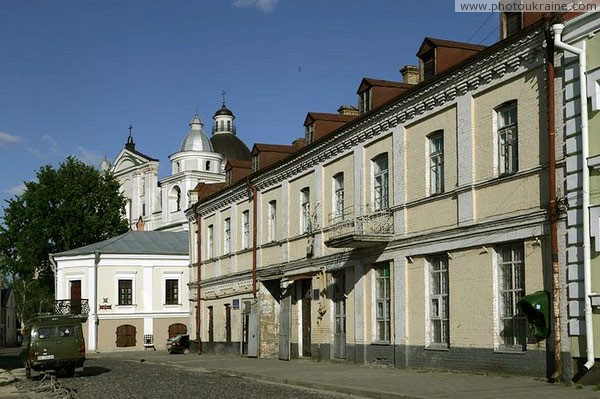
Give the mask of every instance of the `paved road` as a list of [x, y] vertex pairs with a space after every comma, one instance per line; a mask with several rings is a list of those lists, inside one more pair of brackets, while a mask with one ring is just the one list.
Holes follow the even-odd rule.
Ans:
[[[134, 399], [159, 398], [163, 399], [176, 398], [215, 398], [219, 399], [240, 398], [248, 399], [261, 398], [281, 398], [332, 399], [346, 396], [301, 388], [212, 373], [202, 369], [176, 364], [150, 362], [123, 358], [93, 358], [86, 361], [84, 372], [74, 378], [69, 378], [58, 373], [57, 378], [47, 378], [41, 381], [33, 381], [20, 378], [15, 385], [22, 398], [34, 399], [51, 398], [103, 399], [112, 398], [129, 398]], [[12, 368], [12, 373], [20, 374], [18, 359], [14, 356], [3, 356], [2, 362], [6, 366]], [[184, 355], [179, 355], [180, 360], [184, 360]]]

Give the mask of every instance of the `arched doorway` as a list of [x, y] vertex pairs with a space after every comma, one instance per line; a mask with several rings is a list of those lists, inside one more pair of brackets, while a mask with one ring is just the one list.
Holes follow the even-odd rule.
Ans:
[[171, 338], [178, 335], [183, 335], [187, 334], [187, 326], [181, 323], [174, 323], [169, 326], [168, 330], [169, 338]]
[[116, 328], [116, 347], [127, 347], [136, 346], [136, 330], [135, 326], [129, 325], [122, 325]]

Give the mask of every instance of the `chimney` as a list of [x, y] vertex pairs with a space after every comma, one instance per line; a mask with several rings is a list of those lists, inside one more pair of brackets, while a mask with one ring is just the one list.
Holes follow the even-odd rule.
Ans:
[[350, 105], [341, 105], [337, 110], [338, 114], [341, 115], [359, 115], [359, 111], [357, 107]]
[[141, 216], [140, 216], [137, 222], [136, 223], [136, 230], [141, 231], [143, 231], [145, 223]]
[[405, 65], [400, 71], [402, 75], [404, 83], [416, 85], [416, 84], [420, 83], [420, 72], [418, 67], [413, 65]]
[[293, 147], [302, 147], [306, 146], [306, 139], [302, 137], [303, 138], [298, 138], [293, 141], [292, 144]]

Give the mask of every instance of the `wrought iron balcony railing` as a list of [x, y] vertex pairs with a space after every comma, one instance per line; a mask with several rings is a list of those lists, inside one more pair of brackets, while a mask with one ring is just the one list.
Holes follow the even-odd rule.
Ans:
[[65, 300], [55, 300], [54, 307], [54, 314], [59, 315], [72, 316], [83, 317], [87, 318], [90, 310], [89, 305], [88, 299], [67, 299]]
[[329, 228], [328, 237], [326, 244], [333, 247], [354, 247], [367, 245], [369, 242], [388, 241], [394, 233], [393, 213], [388, 209], [375, 210], [368, 206], [356, 210], [353, 206], [344, 209], [342, 212], [334, 212], [329, 215]]

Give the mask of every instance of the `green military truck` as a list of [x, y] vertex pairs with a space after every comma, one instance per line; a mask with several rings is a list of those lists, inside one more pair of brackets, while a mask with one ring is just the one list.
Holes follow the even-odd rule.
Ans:
[[64, 370], [68, 376], [75, 376], [76, 372], [83, 371], [85, 356], [85, 347], [81, 319], [77, 317], [51, 315], [53, 316], [41, 316], [29, 321], [26, 325], [23, 336], [23, 349], [22, 354], [27, 378], [35, 378], [50, 370], [56, 371], [60, 369]]

